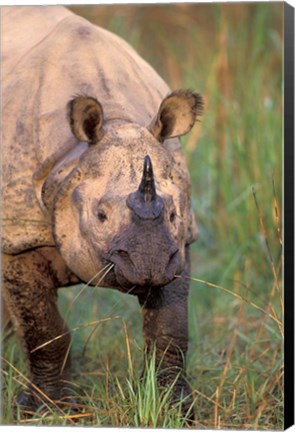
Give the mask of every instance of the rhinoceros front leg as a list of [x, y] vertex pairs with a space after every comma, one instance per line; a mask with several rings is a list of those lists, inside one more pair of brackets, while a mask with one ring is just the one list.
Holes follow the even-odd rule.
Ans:
[[[156, 352], [156, 363], [160, 368], [158, 380], [161, 386], [169, 386], [178, 378], [174, 387], [172, 402], [176, 402], [182, 398], [188, 396], [183, 405], [183, 411], [185, 414], [192, 404], [191, 390], [186, 380], [185, 365], [185, 360], [188, 344], [188, 330], [187, 301], [189, 289], [189, 282], [187, 277], [189, 274], [189, 258], [187, 253], [187, 267], [180, 276], [164, 287], [151, 289], [146, 295], [139, 296], [139, 301], [142, 308], [143, 316], [143, 332], [145, 341], [145, 345], [147, 356], [155, 346]], [[194, 415], [192, 409], [189, 418], [193, 419]]]
[[42, 392], [52, 400], [59, 400], [63, 395], [63, 379], [67, 377], [69, 366], [69, 360], [65, 361], [67, 355], [70, 339], [69, 334], [35, 351], [36, 348], [62, 334], [68, 329], [58, 311], [56, 302], [57, 296], [54, 280], [55, 276], [46, 259], [36, 250], [14, 256], [4, 255], [3, 263], [4, 275], [4, 293], [5, 299], [20, 336], [25, 352], [29, 370], [29, 378], [31, 382], [26, 390], [22, 391], [16, 400], [17, 404], [27, 409], [34, 410], [48, 400], [42, 396]]

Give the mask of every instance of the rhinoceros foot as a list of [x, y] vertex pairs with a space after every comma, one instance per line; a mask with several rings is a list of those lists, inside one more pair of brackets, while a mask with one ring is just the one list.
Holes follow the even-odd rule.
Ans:
[[37, 410], [38, 408], [42, 406], [42, 402], [28, 390], [24, 390], [19, 393], [17, 397], [14, 398], [13, 403], [13, 407], [15, 411], [19, 408], [22, 414], [30, 415], [30, 412], [33, 416], [33, 412]]
[[[193, 406], [193, 402], [192, 391], [186, 380], [180, 377], [174, 386], [173, 391], [170, 398], [170, 402], [171, 406], [176, 406], [176, 410], [179, 403], [181, 403], [181, 415], [185, 418], [187, 423], [192, 425], [194, 423], [195, 417]], [[163, 384], [160, 378], [160, 385], [164, 385]], [[166, 381], [165, 386], [166, 387], [168, 386]]]
[[47, 410], [53, 408], [57, 409], [63, 413], [70, 410], [75, 412], [79, 412], [79, 406], [78, 402], [70, 388], [63, 389], [57, 394], [46, 397], [47, 396], [41, 394], [32, 388], [28, 388], [20, 392], [13, 402], [15, 414], [18, 408], [22, 417], [30, 417], [34, 416], [38, 412], [43, 412]]

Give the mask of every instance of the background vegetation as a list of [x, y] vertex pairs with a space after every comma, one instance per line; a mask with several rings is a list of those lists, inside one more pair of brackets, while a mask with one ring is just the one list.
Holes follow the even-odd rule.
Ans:
[[[282, 265], [281, 230], [282, 158], [282, 3], [240, 3], [236, 4], [199, 4], [72, 7], [73, 11], [125, 38], [166, 80], [172, 88], [189, 87], [205, 95], [206, 105], [203, 119], [183, 142], [192, 178], [193, 203], [200, 230], [199, 241], [192, 246], [192, 276], [189, 312], [190, 343], [188, 359], [188, 372], [194, 392], [197, 420], [193, 428], [279, 429], [283, 428], [283, 395], [282, 320], [283, 316], [281, 275]], [[74, 382], [84, 407], [83, 414], [77, 415], [80, 424], [102, 426], [152, 426], [180, 427], [185, 424], [175, 409], [168, 412], [165, 403], [161, 406], [154, 384], [154, 376], [151, 372], [141, 384], [138, 380], [142, 356], [141, 315], [136, 299], [111, 290], [86, 288], [71, 308], [67, 320], [70, 328], [106, 318], [103, 322], [73, 332]], [[24, 382], [20, 371], [26, 371], [14, 336], [10, 336], [5, 345], [3, 368], [3, 423], [13, 422], [9, 405], [18, 380]], [[37, 424], [71, 424], [75, 418], [50, 412], [44, 415], [37, 414], [34, 419], [19, 421]], [[61, 290], [60, 303], [64, 313], [82, 287]], [[17, 370], [8, 365], [7, 361], [16, 365]]]

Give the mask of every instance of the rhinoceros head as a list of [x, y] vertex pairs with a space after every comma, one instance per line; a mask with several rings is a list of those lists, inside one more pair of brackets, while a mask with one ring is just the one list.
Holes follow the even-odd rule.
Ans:
[[[172, 93], [163, 100], [158, 112], [147, 127], [117, 119], [105, 122], [102, 106], [96, 99], [88, 97], [78, 97], [69, 103], [69, 119], [72, 132], [79, 142], [88, 142], [88, 148], [81, 156], [77, 165], [64, 180], [60, 186], [54, 202], [53, 221], [54, 236], [62, 255], [71, 269], [83, 280], [98, 283], [102, 286], [113, 286], [124, 291], [132, 289], [136, 292], [150, 287], [165, 285], [183, 270], [185, 259], [185, 246], [194, 240], [193, 218], [190, 207], [190, 182], [176, 137], [188, 133], [202, 109], [202, 99], [200, 95], [187, 91], [178, 91]], [[107, 270], [103, 278], [103, 268]], [[172, 147], [167, 146], [168, 139]]]

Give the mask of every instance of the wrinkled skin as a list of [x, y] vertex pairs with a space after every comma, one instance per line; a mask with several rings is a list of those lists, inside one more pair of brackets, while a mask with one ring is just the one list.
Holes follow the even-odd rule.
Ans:
[[[19, 406], [35, 410], [45, 400], [36, 387], [53, 400], [59, 401], [64, 397], [71, 398], [70, 391], [63, 386], [70, 373], [69, 334], [50, 343], [45, 343], [68, 331], [66, 325], [59, 313], [56, 302], [58, 287], [74, 285], [81, 281], [119, 290], [137, 296], [143, 313], [143, 330], [147, 355], [155, 345], [157, 362], [161, 364], [160, 384], [167, 386], [179, 376], [175, 387], [174, 400], [191, 393], [185, 375], [185, 358], [188, 343], [187, 320], [187, 308], [189, 265], [189, 246], [196, 238], [196, 228], [190, 202], [190, 181], [177, 137], [189, 132], [202, 110], [202, 96], [190, 91], [180, 90], [167, 95], [166, 87], [152, 70], [148, 69], [150, 95], [156, 87], [153, 104], [148, 97], [131, 100], [131, 108], [119, 110], [116, 116], [111, 116], [111, 101], [100, 97], [100, 87], [88, 94], [66, 99], [60, 109], [62, 114], [60, 124], [54, 116], [44, 123], [34, 109], [35, 134], [28, 140], [29, 123], [23, 123], [23, 134], [15, 139], [28, 151], [20, 156], [26, 168], [18, 167], [13, 156], [11, 138], [19, 124], [17, 115], [12, 120], [10, 112], [6, 115], [8, 130], [5, 136], [6, 180], [3, 196], [7, 209], [4, 216], [3, 241], [4, 298], [23, 344], [33, 385], [17, 397]], [[62, 130], [55, 140], [40, 142], [46, 131], [57, 130]], [[42, 152], [27, 153], [32, 145], [42, 146]], [[140, 68], [142, 60], [132, 51], [133, 61]], [[110, 270], [102, 280], [102, 270], [109, 264]], [[189, 407], [191, 401], [188, 397], [184, 410]], [[84, 37], [87, 26], [83, 20]], [[39, 225], [28, 220], [38, 219]], [[62, 16], [69, 16], [62, 8]], [[136, 116], [146, 111], [139, 120]], [[5, 106], [9, 105], [10, 92]], [[62, 131], [68, 131], [65, 139]], [[40, 137], [34, 144], [34, 136]]]

